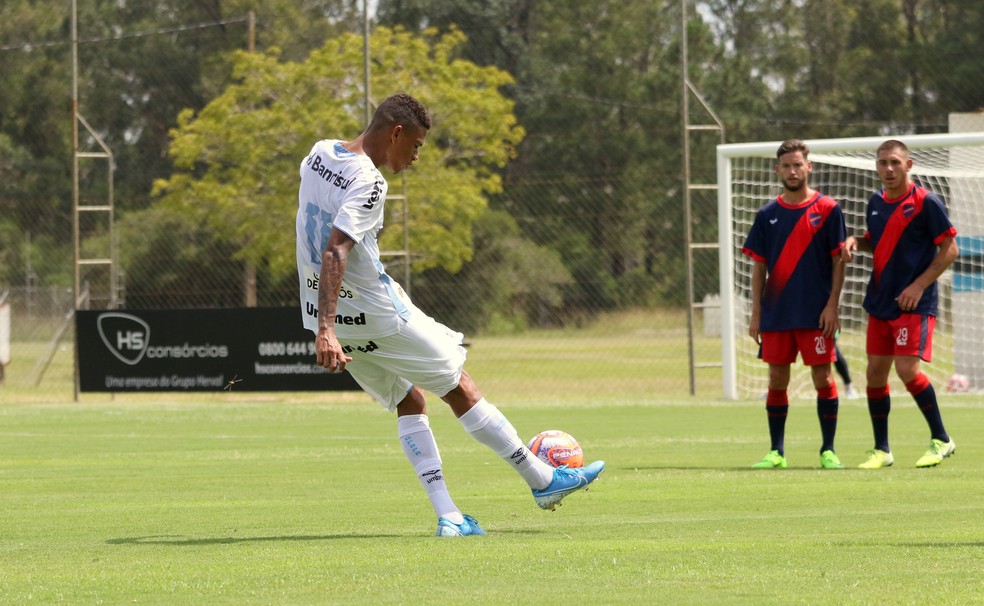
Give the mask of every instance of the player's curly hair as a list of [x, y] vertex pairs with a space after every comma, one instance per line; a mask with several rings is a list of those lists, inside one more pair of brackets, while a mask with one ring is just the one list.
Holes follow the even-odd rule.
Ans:
[[402, 92], [388, 97], [378, 105], [371, 120], [370, 127], [388, 127], [399, 124], [410, 125], [429, 130], [431, 126], [431, 119], [428, 111], [422, 103], [410, 95]]

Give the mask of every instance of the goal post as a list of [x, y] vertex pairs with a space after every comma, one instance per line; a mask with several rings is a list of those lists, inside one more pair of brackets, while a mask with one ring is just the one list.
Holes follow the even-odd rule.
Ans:
[[[862, 235], [865, 230], [865, 205], [872, 194], [882, 186], [875, 170], [875, 150], [883, 141], [897, 137], [909, 147], [913, 160], [912, 179], [941, 196], [958, 233], [959, 258], [940, 279], [940, 302], [933, 347], [933, 362], [922, 367], [939, 392], [946, 389], [949, 378], [956, 373], [967, 376], [971, 389], [984, 390], [984, 132], [806, 140], [813, 166], [810, 186], [837, 200], [844, 212], [848, 235]], [[718, 211], [723, 379], [724, 398], [731, 399], [757, 398], [767, 391], [767, 369], [757, 357], [758, 347], [747, 334], [751, 305], [750, 288], [753, 262], [739, 253], [758, 209], [781, 193], [781, 185], [774, 172], [779, 141], [718, 145], [717, 151]], [[847, 268], [840, 310], [842, 328], [837, 343], [848, 362], [854, 387], [864, 393], [866, 359], [864, 344], [867, 317], [861, 305], [871, 268], [871, 254], [860, 253]], [[799, 360], [793, 365], [789, 390], [791, 397], [811, 398], [815, 395], [808, 369]], [[893, 375], [892, 390], [904, 389]], [[842, 377], [835, 375], [839, 390], [843, 393]]]

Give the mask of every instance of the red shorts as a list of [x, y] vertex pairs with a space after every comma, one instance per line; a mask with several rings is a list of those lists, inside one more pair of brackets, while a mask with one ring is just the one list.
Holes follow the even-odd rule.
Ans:
[[766, 362], [775, 365], [788, 365], [794, 363], [799, 352], [802, 356], [804, 366], [815, 366], [833, 362], [836, 358], [836, 352], [833, 338], [824, 337], [821, 330], [816, 329], [800, 329], [796, 330], [761, 332], [762, 348], [761, 358]]
[[931, 362], [932, 346], [932, 337], [935, 325], [936, 316], [904, 313], [894, 320], [884, 320], [869, 316], [866, 350], [869, 355], [900, 356], [916, 356], [927, 362]]

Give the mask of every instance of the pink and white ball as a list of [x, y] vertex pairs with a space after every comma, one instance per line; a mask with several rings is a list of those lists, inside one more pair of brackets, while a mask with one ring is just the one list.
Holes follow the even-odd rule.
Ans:
[[539, 433], [530, 440], [527, 446], [539, 459], [555, 467], [559, 467], [565, 465], [570, 468], [578, 468], [583, 467], [584, 461], [582, 448], [578, 441], [571, 435], [561, 430], [547, 430]]
[[953, 393], [961, 393], [969, 391], [970, 387], [970, 383], [969, 379], [966, 375], [958, 373], [954, 373], [949, 379], [946, 384], [946, 391]]

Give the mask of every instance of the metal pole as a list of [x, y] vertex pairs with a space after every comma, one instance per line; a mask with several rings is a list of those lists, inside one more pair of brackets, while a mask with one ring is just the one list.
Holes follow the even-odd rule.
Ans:
[[[257, 268], [255, 263], [250, 260], [246, 260], [244, 264], [244, 307], [253, 308], [257, 306]], [[255, 12], [251, 10], [248, 13], [247, 21], [248, 27], [248, 32], [247, 49], [249, 53], [255, 53]], [[249, 239], [247, 236], [247, 243]]]
[[72, 0], [71, 7], [72, 12], [71, 19], [71, 44], [72, 50], [71, 54], [72, 88], [71, 109], [73, 145], [73, 164], [72, 168], [73, 182], [73, 227], [74, 261], [73, 303], [78, 299], [80, 291], [80, 271], [78, 262], [80, 258], [79, 218], [78, 208], [79, 202], [79, 163], [78, 159], [79, 145], [78, 104], [78, 44], [77, 21], [77, 0]]
[[687, 6], [688, 0], [681, 0], [681, 40], [682, 118], [683, 181], [684, 205], [685, 265], [687, 277], [687, 286], [686, 290], [687, 300], [688, 351], [690, 388], [691, 395], [695, 395], [696, 391], [695, 374], [695, 358], [693, 332], [693, 313], [694, 291], [692, 247], [692, 222], [690, 182], [689, 113], [689, 81], [687, 48], [688, 44], [687, 27]]
[[255, 52], [255, 30], [256, 20], [255, 11], [251, 10], [248, 13], [247, 23], [248, 21], [248, 52], [252, 53]]
[[369, 43], [370, 35], [370, 22], [368, 10], [368, 0], [363, 0], [362, 4], [363, 14], [364, 46], [363, 50], [364, 56], [364, 107], [365, 111], [364, 118], [365, 127], [369, 125], [371, 118], [371, 113], [370, 101], [371, 97], [370, 80], [370, 47]]
[[[73, 255], [74, 275], [72, 304], [74, 309], [79, 299], [80, 293], [80, 247], [79, 202], [79, 131], [78, 118], [79, 114], [78, 87], [78, 42], [77, 19], [77, 0], [71, 0], [71, 27], [72, 95], [71, 107], [72, 119], [73, 153], [72, 175], [73, 179]], [[73, 397], [75, 402], [79, 401], [80, 381], [77, 341], [74, 350], [74, 366]]]

